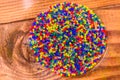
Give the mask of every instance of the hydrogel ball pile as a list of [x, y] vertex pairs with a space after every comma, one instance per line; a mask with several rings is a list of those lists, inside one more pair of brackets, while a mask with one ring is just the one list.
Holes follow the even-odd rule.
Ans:
[[96, 14], [91, 10], [85, 6], [81, 5], [78, 5], [74, 3], [67, 3], [66, 2], [52, 6], [49, 7], [51, 8], [47, 11], [39, 14], [35, 20], [34, 21], [30, 30], [29, 41], [29, 45], [33, 52], [37, 62], [38, 62], [45, 67], [53, 71], [58, 74], [62, 75], [63, 76], [73, 76], [80, 75], [85, 73], [95, 66], [100, 60], [106, 48], [106, 31], [103, 24], [102, 23]]

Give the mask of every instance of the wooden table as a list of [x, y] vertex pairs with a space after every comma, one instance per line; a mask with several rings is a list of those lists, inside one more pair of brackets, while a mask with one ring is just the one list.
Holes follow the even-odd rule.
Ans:
[[[0, 3], [0, 80], [120, 80], [120, 31], [120, 0], [1, 0]], [[28, 48], [27, 42], [26, 40], [28, 31], [33, 20], [40, 12], [48, 10], [49, 6], [58, 3], [64, 2], [64, 1], [68, 2], [72, 2], [85, 5], [94, 10], [94, 12], [98, 15], [105, 25], [108, 33], [108, 41], [107, 50], [106, 54], [104, 58], [96, 68], [90, 72], [84, 75], [75, 77], [61, 77], [41, 67], [36, 63], [33, 62], [34, 58], [33, 59], [32, 54]]]

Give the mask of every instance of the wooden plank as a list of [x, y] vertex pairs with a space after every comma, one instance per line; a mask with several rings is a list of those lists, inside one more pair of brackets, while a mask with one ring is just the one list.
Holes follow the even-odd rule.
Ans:
[[[0, 38], [1, 36], [2, 40], [0, 40], [0, 53], [4, 53], [3, 46], [5, 46], [10, 50], [6, 50], [5, 52], [9, 51], [14, 50], [14, 53], [10, 52], [13, 54], [14, 54], [11, 59], [15, 60], [12, 65], [14, 67], [17, 69], [19, 69], [20, 68], [23, 72], [22, 74], [18, 76], [22, 76], [18, 78], [17, 75], [20, 73], [16, 74], [16, 73], [13, 75], [12, 69], [7, 68], [8, 66], [4, 65], [6, 64], [2, 62], [4, 61], [0, 61], [3, 63], [1, 63], [2, 65], [0, 69], [2, 69], [0, 73], [1, 78], [0, 80], [5, 79], [3, 80], [11, 79], [11, 80], [15, 78], [18, 80], [26, 79], [25, 76], [30, 80], [34, 79], [37, 80], [41, 79], [50, 80], [50, 79], [52, 80], [57, 79], [64, 80], [68, 79], [72, 80], [76, 80], [80, 79], [82, 80], [86, 80], [91, 79], [89, 80], [102, 79], [111, 79], [109, 78], [116, 79], [114, 78], [118, 79], [120, 74], [120, 67], [119, 69], [120, 63], [120, 50], [119, 52], [120, 46], [120, 41], [118, 40], [120, 37], [120, 32], [115, 30], [109, 30], [108, 33], [108, 42], [106, 54], [102, 61], [97, 66], [93, 71], [87, 73], [86, 75], [69, 78], [63, 77], [61, 77], [45, 70], [40, 68], [40, 73], [42, 74], [36, 75], [32, 75], [33, 72], [37, 71], [35, 66], [32, 66], [25, 62], [24, 63], [24, 59], [25, 58], [28, 59], [28, 55], [25, 53], [20, 52], [25, 57], [23, 59], [22, 56], [18, 56], [19, 49], [15, 48], [20, 41], [22, 37], [23, 36], [21, 35], [26, 36], [22, 34], [26, 33], [28, 31], [33, 20], [28, 20], [26, 21], [22, 21], [13, 23], [5, 24], [0, 25]], [[29, 77], [27, 76], [31, 75], [33, 76]], [[36, 78], [32, 78], [36, 76], [38, 77]], [[24, 76], [22, 75], [24, 72]], [[9, 42], [9, 43], [6, 42], [10, 41]], [[16, 42], [16, 43], [13, 42], [17, 41]], [[15, 65], [16, 63], [17, 65], [17, 66]], [[27, 45], [23, 46], [24, 47]], [[14, 48], [16, 49], [11, 49]], [[3, 71], [6, 70], [8, 71]], [[8, 45], [6, 44], [10, 44]], [[28, 72], [29, 70], [29, 74]], [[14, 45], [16, 46], [13, 46]], [[4, 57], [3, 58], [4, 60]], [[17, 61], [18, 60], [20, 61]]]
[[[41, 0], [37, 1], [31, 0], [18, 0], [20, 1], [12, 0], [1, 0], [0, 3], [0, 23], [6, 23], [15, 21], [28, 19], [35, 18], [37, 14], [41, 13], [40, 12], [48, 10], [49, 6], [55, 4], [63, 2], [72, 2], [80, 4], [84, 4], [84, 5], [88, 6], [88, 7], [96, 10], [96, 9], [98, 10], [103, 7], [103, 8], [106, 7], [110, 7], [114, 5], [114, 7], [119, 5], [120, 4], [120, 0], [110, 0], [112, 1], [104, 0], [80, 0], [82, 1], [76, 0], [51, 0], [53, 1], [45, 0]], [[114, 11], [114, 9], [111, 13], [111, 11], [106, 12], [108, 11], [98, 11], [97, 14], [101, 16], [105, 16], [106, 14], [106, 18], [104, 19], [108, 19], [104, 22], [107, 23], [110, 21], [108, 17], [111, 15], [113, 15]], [[113, 19], [117, 18], [119, 20], [120, 18], [117, 17], [120, 17], [120, 15], [116, 15], [115, 14]], [[120, 11], [116, 11], [117, 14], [119, 14]], [[116, 23], [115, 26], [120, 24], [117, 23], [116, 21], [117, 25]], [[109, 26], [112, 24], [110, 23], [111, 24], [107, 25], [105, 26]], [[103, 13], [104, 12], [106, 13]]]

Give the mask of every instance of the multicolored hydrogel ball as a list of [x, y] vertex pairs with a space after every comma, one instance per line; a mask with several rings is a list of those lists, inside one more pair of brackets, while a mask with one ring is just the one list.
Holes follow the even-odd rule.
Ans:
[[101, 59], [106, 48], [106, 32], [105, 28], [100, 20], [96, 14], [91, 10], [85, 6], [72, 3], [65, 3], [67, 2], [59, 4], [49, 7], [51, 8], [47, 11], [39, 14], [35, 20], [34, 21], [30, 30], [29, 41], [29, 45], [33, 52], [37, 62], [38, 62], [45, 67], [52, 70], [53, 71], [58, 74], [65, 76], [72, 76], [79, 75], [85, 73], [95, 66], [100, 60]]

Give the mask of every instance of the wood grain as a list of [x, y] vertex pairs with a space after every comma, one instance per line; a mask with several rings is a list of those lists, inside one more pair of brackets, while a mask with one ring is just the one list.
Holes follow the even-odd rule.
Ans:
[[[120, 7], [120, 0], [109, 0], [111, 1], [105, 0], [50, 0], [52, 1], [48, 0], [36, 0], [38, 1], [30, 0], [1, 0], [0, 3], [1, 4], [0, 7], [0, 23], [5, 23], [15, 21], [29, 19], [36, 17], [36, 15], [43, 11], [44, 11], [48, 10], [49, 6], [57, 3], [66, 2], [64, 1], [69, 2], [73, 2], [79, 4], [83, 4], [89, 7], [89, 8], [96, 9], [102, 8], [115, 6]], [[103, 12], [99, 12], [97, 13], [103, 16], [104, 14]], [[107, 12], [105, 11], [107, 15], [109, 13], [109, 11]], [[120, 15], [113, 15], [115, 16], [119, 16], [120, 18]], [[111, 12], [114, 13], [114, 10]], [[115, 12], [119, 13], [120, 11], [116, 12], [118, 11]], [[109, 16], [105, 16], [107, 17]]]
[[93, 9], [94, 11], [100, 18], [105, 25], [107, 30], [108, 36], [108, 44], [107, 46], [108, 48], [105, 56], [95, 69], [91, 71], [84, 75], [75, 77], [61, 77], [41, 67], [37, 64], [33, 64], [34, 58], [31, 57], [31, 52], [28, 50], [26, 38], [27, 33], [33, 20], [36, 16], [40, 12], [48, 10], [49, 6], [60, 2], [64, 2], [65, 0], [41, 0], [37, 1], [33, 0], [4, 0], [0, 1], [0, 80], [49, 80], [119, 80], [120, 78], [120, 29], [120, 14], [119, 16], [120, 10], [120, 0], [110, 0], [112, 1], [106, 0], [73, 0], [75, 1], [70, 0], [66, 0], [67, 3], [68, 2], [74, 2], [79, 4], [83, 4]]

